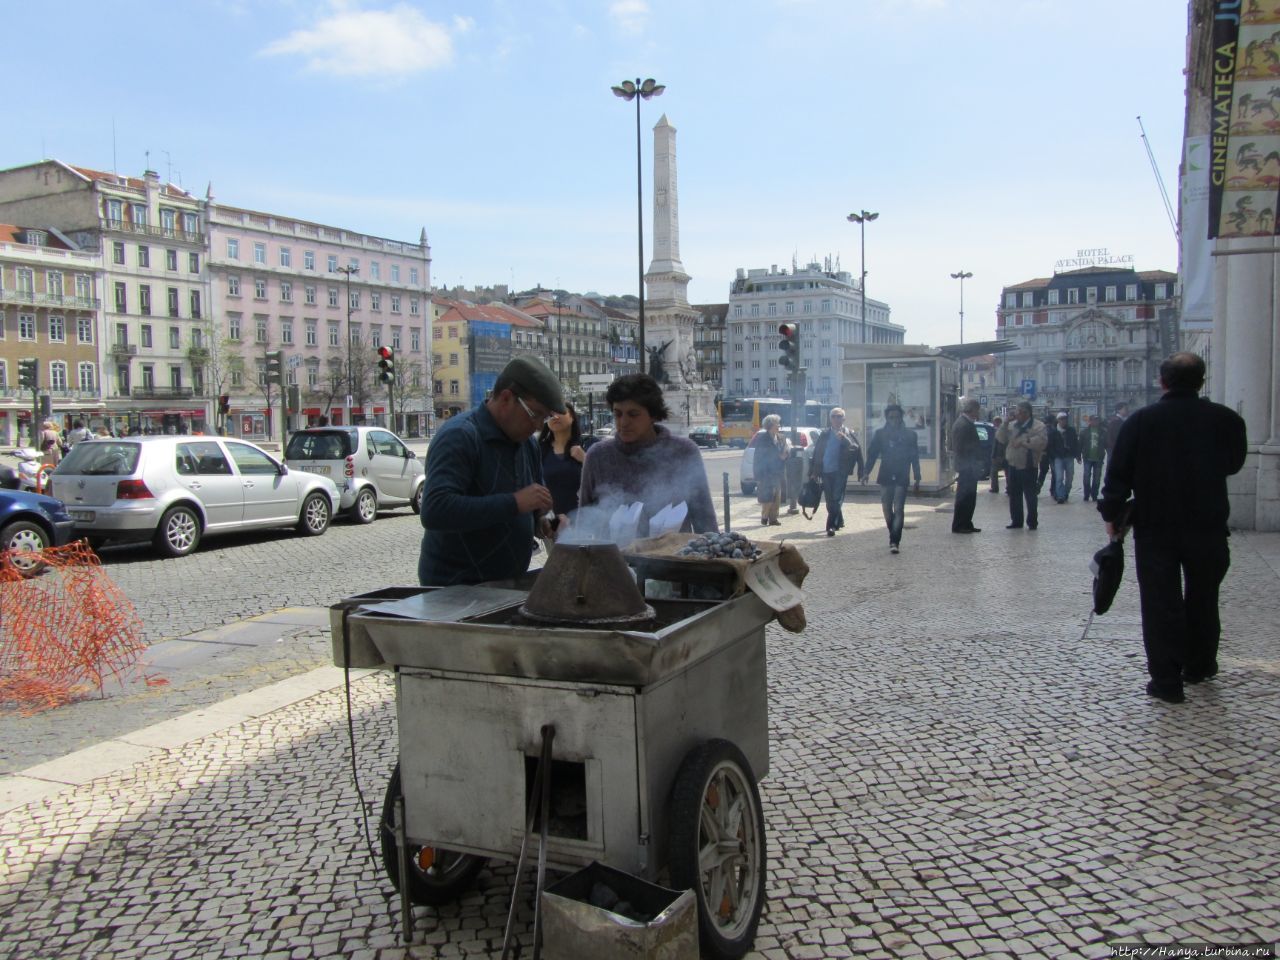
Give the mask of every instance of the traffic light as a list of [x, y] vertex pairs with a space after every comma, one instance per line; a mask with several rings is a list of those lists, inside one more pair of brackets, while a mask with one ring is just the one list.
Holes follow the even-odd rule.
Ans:
[[222, 416], [228, 416], [230, 409], [230, 396], [225, 394], [219, 396], [219, 410]]
[[34, 358], [22, 358], [18, 360], [19, 374], [19, 384], [21, 388], [32, 389], [37, 389], [39, 385], [38, 380], [38, 360]]
[[778, 362], [783, 367], [795, 372], [800, 369], [800, 353], [799, 328], [797, 324], [791, 323], [784, 323], [779, 325], [778, 332], [782, 338], [779, 345], [781, 355]]
[[266, 383], [283, 385], [283, 377], [284, 355], [283, 351], [274, 351], [266, 354]]
[[394, 360], [394, 352], [392, 348], [386, 346], [378, 347], [378, 355], [380, 358], [378, 365], [380, 371], [379, 378], [381, 382], [388, 384], [393, 383], [395, 379]]

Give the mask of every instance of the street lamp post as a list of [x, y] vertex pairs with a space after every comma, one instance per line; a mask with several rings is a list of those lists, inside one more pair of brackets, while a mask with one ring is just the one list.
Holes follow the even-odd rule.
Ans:
[[861, 265], [861, 342], [866, 344], [866, 299], [865, 284], [867, 272], [865, 265], [865, 224], [878, 218], [879, 213], [862, 210], [858, 213], [852, 213], [848, 215], [847, 220], [860, 225]]
[[353, 264], [345, 267], [337, 267], [336, 271], [346, 276], [347, 320], [346, 341], [345, 345], [346, 353], [346, 397], [345, 426], [351, 426], [353, 418], [352, 398], [354, 393], [352, 378], [352, 347], [351, 342], [352, 324], [351, 277], [359, 273], [358, 266]]
[[959, 312], [960, 322], [960, 343], [964, 344], [964, 320], [963, 297], [963, 290], [964, 280], [973, 277], [973, 273], [962, 270], [951, 274], [951, 278], [960, 280], [960, 308]]
[[558, 378], [562, 384], [564, 380], [563, 357], [562, 309], [564, 301], [562, 296], [558, 292], [554, 300], [557, 316], [557, 362], [558, 368], [557, 372]]
[[637, 201], [638, 239], [639, 342], [639, 370], [642, 374], [646, 371], [644, 266], [643, 239], [642, 187], [640, 102], [663, 94], [665, 86], [657, 83], [651, 78], [642, 80], [638, 77], [634, 82], [627, 80], [611, 88], [615, 95], [627, 101], [636, 100]]

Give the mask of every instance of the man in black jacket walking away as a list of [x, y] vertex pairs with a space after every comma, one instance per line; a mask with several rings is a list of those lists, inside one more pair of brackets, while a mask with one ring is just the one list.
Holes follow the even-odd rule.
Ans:
[[981, 532], [972, 523], [976, 502], [977, 483], [983, 467], [983, 450], [975, 424], [980, 408], [979, 400], [961, 397], [960, 405], [961, 411], [952, 428], [951, 438], [957, 473], [955, 501], [951, 532], [961, 534], [971, 534]]
[[918, 494], [921, 476], [918, 448], [918, 438], [916, 432], [903, 426], [903, 408], [897, 404], [889, 404], [885, 409], [886, 426], [876, 431], [869, 446], [865, 468], [860, 479], [865, 482], [877, 461], [881, 460], [881, 467], [876, 482], [882, 487], [882, 508], [889, 533], [891, 553], [898, 554], [903, 526], [905, 501], [910, 477], [914, 475], [915, 490]]
[[1217, 592], [1229, 566], [1227, 477], [1240, 471], [1246, 457], [1246, 427], [1242, 418], [1226, 407], [1197, 396], [1205, 376], [1205, 365], [1199, 355], [1177, 352], [1161, 365], [1160, 378], [1164, 393], [1160, 401], [1137, 411], [1123, 421], [1110, 457], [1098, 507], [1109, 534], [1116, 537], [1131, 495], [1133, 499], [1131, 515], [1149, 681], [1146, 693], [1170, 703], [1181, 703], [1185, 698], [1183, 683], [1199, 683], [1216, 675], [1220, 627]]

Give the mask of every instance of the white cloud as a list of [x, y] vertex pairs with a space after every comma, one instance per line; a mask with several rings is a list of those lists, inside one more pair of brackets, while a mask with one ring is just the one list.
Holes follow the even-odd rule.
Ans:
[[[340, 76], [388, 77], [396, 78], [446, 66], [453, 60], [452, 32], [445, 26], [428, 20], [407, 4], [398, 4], [386, 10], [357, 10], [340, 6], [308, 28], [301, 29], [269, 44], [261, 52], [265, 55], [298, 55], [305, 58], [308, 70]], [[466, 33], [474, 24], [469, 18], [455, 17], [453, 33]]]
[[638, 33], [644, 29], [649, 12], [649, 7], [646, 0], [614, 0], [609, 9], [610, 14], [620, 28], [627, 32]]

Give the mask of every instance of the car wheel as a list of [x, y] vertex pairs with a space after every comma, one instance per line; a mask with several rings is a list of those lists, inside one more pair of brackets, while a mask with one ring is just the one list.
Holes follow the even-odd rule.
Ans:
[[376, 518], [377, 510], [377, 499], [373, 489], [366, 487], [359, 492], [351, 509], [351, 517], [357, 522], [363, 524], [371, 523]]
[[755, 483], [741, 482], [740, 484], [741, 492], [745, 495], [749, 495], [754, 494], [756, 487]]
[[300, 532], [307, 536], [318, 536], [326, 532], [330, 524], [332, 514], [330, 502], [324, 494], [319, 492], [314, 492], [307, 497], [302, 506], [297, 527]]
[[39, 552], [51, 545], [49, 535], [37, 524], [30, 521], [15, 521], [0, 531], [0, 549], [4, 568], [11, 569], [24, 578], [33, 577], [42, 571], [46, 565], [39, 557]]
[[412, 510], [414, 514], [420, 514], [425, 487], [425, 482], [417, 487], [411, 499], [410, 504]]
[[194, 510], [187, 506], [180, 505], [172, 508], [164, 514], [154, 536], [154, 545], [163, 555], [171, 557], [181, 557], [189, 554], [197, 548], [201, 537], [200, 519]]

